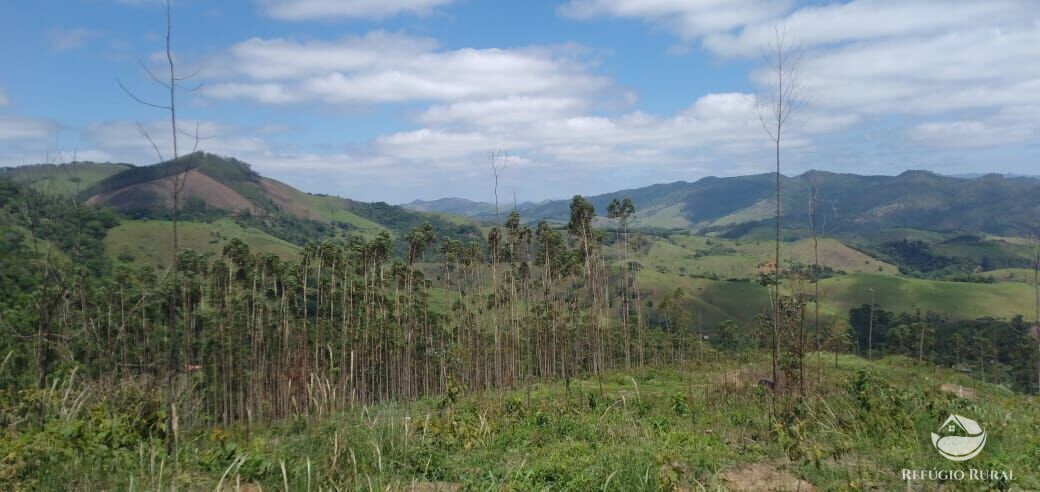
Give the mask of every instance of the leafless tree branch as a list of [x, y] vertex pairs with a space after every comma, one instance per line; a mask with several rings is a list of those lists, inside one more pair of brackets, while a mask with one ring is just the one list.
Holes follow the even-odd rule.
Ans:
[[122, 90], [130, 97], [137, 102], [143, 105], [153, 107], [159, 109], [168, 111], [172, 109], [170, 106], [166, 106], [152, 103], [144, 100], [138, 97], [138, 96], [128, 89], [125, 86], [121, 81], [117, 79], [117, 83]]

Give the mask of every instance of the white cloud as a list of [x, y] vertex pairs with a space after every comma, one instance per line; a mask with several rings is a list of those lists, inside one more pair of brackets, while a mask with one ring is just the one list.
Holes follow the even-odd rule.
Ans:
[[793, 0], [574, 0], [558, 8], [562, 14], [579, 19], [607, 16], [638, 19], [660, 25], [686, 39], [691, 39], [710, 34], [724, 32], [753, 23], [775, 18], [788, 10]]
[[266, 104], [279, 104], [299, 102], [303, 100], [302, 95], [279, 83], [249, 83], [227, 82], [204, 87], [204, 93], [208, 96], [218, 99], [247, 99]]
[[781, 26], [796, 39], [802, 47], [808, 49], [836, 44], [935, 35], [961, 29], [1021, 22], [1028, 5], [1020, 1], [995, 0], [986, 2], [928, 1], [855, 0], [847, 3], [835, 3], [803, 7], [786, 16], [779, 16], [740, 26], [732, 31], [714, 33], [704, 38], [705, 47], [719, 55], [753, 57], [759, 56], [763, 47], [773, 40], [776, 27]]
[[9, 100], [8, 100], [4, 91], [2, 87], [0, 87], [0, 108], [9, 104]]
[[78, 49], [82, 47], [91, 39], [99, 37], [100, 33], [96, 31], [84, 28], [72, 28], [68, 29], [62, 28], [52, 28], [45, 31], [45, 36], [53, 51], [69, 51]]
[[1006, 109], [999, 112], [974, 119], [969, 119], [946, 121], [931, 121], [915, 125], [910, 131], [910, 136], [916, 140], [934, 147], [957, 149], [989, 147], [1028, 141], [1040, 137], [1040, 122], [1036, 117], [1040, 109], [1040, 105], [1025, 105]]
[[993, 108], [1040, 100], [1040, 66], [1026, 61], [1040, 59], [1040, 24], [1022, 29], [975, 28], [931, 37], [903, 38], [848, 46], [820, 52], [806, 59], [802, 72], [806, 90], [812, 94], [816, 103], [836, 107], [843, 107], [866, 113], [928, 113], [975, 108]]
[[305, 41], [254, 38], [232, 46], [224, 61], [210, 64], [222, 68], [207, 75], [218, 80], [203, 89], [207, 96], [220, 99], [243, 98], [265, 103], [319, 102], [339, 104], [377, 103], [419, 101], [459, 101], [515, 97], [588, 96], [609, 86], [607, 80], [591, 73], [588, 66], [572, 54], [573, 48], [472, 49], [444, 50], [428, 39], [377, 31], [358, 37], [349, 37], [334, 41]]
[[466, 101], [444, 105], [433, 106], [418, 116], [418, 120], [423, 123], [436, 125], [441, 124], [465, 123], [480, 125], [495, 125], [531, 122], [579, 114], [586, 110], [589, 103], [581, 98], [573, 97], [533, 97], [517, 96], [497, 99]]
[[[122, 120], [93, 123], [83, 131], [83, 138], [92, 143], [118, 160], [136, 163], [149, 163], [158, 161], [158, 157], [148, 138], [152, 140], [164, 159], [173, 158], [172, 137], [168, 121], [153, 121], [142, 123], [141, 127], [147, 132], [148, 136], [142, 134], [136, 122]], [[194, 137], [197, 129], [199, 139], [197, 145], [199, 150], [244, 158], [267, 150], [268, 146], [264, 141], [256, 137], [249, 136], [241, 129], [235, 126], [206, 121], [180, 120], [178, 124], [178, 152], [182, 155], [191, 152], [196, 145]]]
[[308, 20], [326, 20], [332, 18], [382, 18], [402, 14], [417, 14], [422, 15], [430, 13], [434, 8], [452, 3], [454, 0], [257, 0], [258, 4], [267, 15], [278, 19], [295, 21]]
[[[563, 13], [577, 17], [606, 16], [644, 20], [669, 31], [685, 41], [698, 41], [709, 52], [722, 57], [759, 58], [780, 27], [802, 51], [801, 88], [808, 106], [848, 121], [873, 117], [882, 118], [894, 115], [909, 118], [909, 135], [916, 141], [938, 145], [938, 140], [947, 139], [947, 146], [964, 146], [971, 142], [990, 145], [1037, 137], [1024, 121], [995, 123], [987, 119], [978, 120], [957, 115], [966, 111], [1004, 113], [1017, 106], [1040, 104], [1040, 18], [1040, 3], [1026, 0], [996, 0], [981, 2], [950, 0], [865, 0], [809, 2], [794, 6], [789, 2], [775, 2], [768, 6], [756, 1], [728, 2], [720, 9], [713, 0], [694, 1], [574, 0], [560, 9]], [[768, 86], [768, 73], [758, 69], [750, 75], [759, 86]], [[980, 132], [980, 138], [967, 138], [972, 131]], [[731, 22], [712, 21], [722, 15]], [[816, 120], [806, 119], [805, 124], [820, 124]]]
[[[707, 94], [688, 107], [671, 116], [661, 117], [636, 111], [610, 117], [582, 114], [550, 116], [537, 118], [484, 122], [485, 112], [475, 111], [475, 117], [464, 111], [463, 117], [449, 121], [466, 123], [458, 130], [437, 128], [438, 119], [423, 115], [433, 126], [393, 134], [376, 139], [372, 147], [377, 154], [404, 161], [423, 162], [425, 167], [454, 168], [478, 164], [488, 149], [507, 148], [530, 166], [560, 169], [611, 170], [623, 165], [650, 166], [661, 169], [685, 166], [696, 157], [713, 156], [720, 159], [761, 151], [769, 143], [763, 135], [752, 95], [739, 93]], [[788, 143], [789, 147], [806, 146], [809, 134], [833, 131], [852, 122], [846, 118], [824, 114], [813, 115], [815, 126], [801, 129]]]
[[58, 131], [59, 127], [57, 123], [51, 120], [32, 118], [25, 118], [9, 116], [0, 116], [0, 140], [7, 140], [11, 141], [44, 139], [53, 135]]

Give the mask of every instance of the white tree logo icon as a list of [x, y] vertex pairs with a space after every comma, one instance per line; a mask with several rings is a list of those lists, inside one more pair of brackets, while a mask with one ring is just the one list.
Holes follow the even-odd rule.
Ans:
[[979, 454], [985, 445], [987, 437], [986, 433], [976, 421], [956, 414], [949, 416], [939, 429], [939, 433], [931, 433], [932, 444], [943, 457], [953, 461], [964, 461], [972, 458]]

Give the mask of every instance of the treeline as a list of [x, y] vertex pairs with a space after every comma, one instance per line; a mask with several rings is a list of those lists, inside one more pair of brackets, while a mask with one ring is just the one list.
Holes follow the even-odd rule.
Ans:
[[[85, 227], [110, 216], [108, 212], [37, 194], [25, 188], [6, 184], [9, 205], [32, 211], [48, 228], [62, 223], [60, 231], [32, 237], [53, 237], [54, 255], [5, 234], [3, 276], [16, 278], [3, 288], [0, 386], [11, 390], [47, 386], [72, 374], [94, 381], [141, 386], [158, 401], [170, 390], [180, 429], [198, 424], [248, 422], [325, 413], [344, 406], [451, 391], [511, 386], [542, 379], [601, 373], [612, 368], [681, 361], [696, 349], [684, 332], [647, 329], [641, 315], [638, 282], [625, 272], [613, 274], [601, 246], [604, 234], [591, 228], [596, 211], [581, 196], [573, 199], [571, 220], [566, 229], [523, 226], [516, 211], [499, 227], [491, 227], [485, 241], [440, 240], [431, 224], [422, 224], [397, 240], [385, 232], [375, 237], [307, 244], [297, 261], [255, 252], [237, 238], [226, 245], [220, 257], [211, 259], [189, 250], [180, 251], [176, 271], [120, 266], [85, 269], [91, 258], [104, 259], [100, 243], [105, 227]], [[634, 210], [622, 207], [611, 212], [624, 224]], [[628, 232], [619, 228], [615, 235], [626, 244]], [[396, 242], [404, 253], [394, 255]], [[9, 215], [12, 225], [22, 219]]]
[[900, 355], [949, 367], [972, 375], [981, 381], [1004, 385], [1016, 391], [1030, 393], [1040, 391], [1037, 386], [1037, 343], [1030, 326], [1020, 314], [1009, 320], [983, 318], [972, 320], [950, 320], [937, 313], [892, 313], [877, 305], [865, 304], [850, 310], [849, 319], [856, 353], [865, 357], [872, 353], [875, 358], [888, 354]]

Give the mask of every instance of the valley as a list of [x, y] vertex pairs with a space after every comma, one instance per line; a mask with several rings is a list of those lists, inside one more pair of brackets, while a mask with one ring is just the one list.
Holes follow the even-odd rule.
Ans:
[[[565, 216], [552, 201], [507, 210], [500, 223], [486, 217], [488, 205], [452, 199], [402, 207], [306, 193], [253, 172], [247, 163], [200, 152], [174, 162], [142, 167], [89, 163], [11, 168], [0, 171], [3, 249], [26, 260], [0, 269], [17, 293], [41, 289], [74, 289], [53, 332], [70, 340], [52, 345], [103, 357], [46, 352], [42, 363], [71, 375], [40, 391], [47, 423], [73, 411], [56, 396], [71, 390], [75, 374], [93, 381], [82, 394], [100, 408], [122, 408], [114, 419], [86, 421], [74, 430], [50, 424], [6, 442], [16, 483], [48, 488], [67, 480], [89, 488], [155, 487], [186, 483], [303, 489], [346, 482], [396, 489], [456, 490], [460, 487], [679, 489], [684, 483], [751, 491], [770, 482], [792, 487], [849, 488], [891, 487], [900, 480], [887, 471], [909, 453], [917, 463], [936, 460], [911, 437], [879, 457], [877, 435], [856, 421], [918, 435], [929, 427], [934, 412], [916, 412], [914, 422], [863, 413], [874, 405], [921, 408], [973, 406], [975, 416], [1030, 408], [1037, 345], [1027, 335], [1036, 304], [1034, 241], [1013, 233], [1026, 223], [985, 218], [994, 227], [927, 229], [898, 225], [873, 212], [812, 235], [811, 224], [792, 211], [783, 228], [780, 296], [795, 305], [781, 348], [805, 355], [782, 373], [791, 396], [773, 400], [767, 387], [774, 244], [762, 201], [725, 202], [718, 179], [681, 186], [662, 202], [657, 191], [628, 190], [633, 196], [654, 197], [645, 213], [638, 197], [624, 218], [575, 196]], [[191, 413], [178, 418], [187, 427], [209, 431], [184, 433], [178, 473], [171, 476], [140, 456], [160, 454], [162, 422], [152, 361], [170, 346], [162, 338], [166, 295], [182, 302], [184, 377], [174, 383]], [[993, 459], [1022, 470], [1031, 445], [1005, 428]], [[55, 451], [91, 457], [91, 469], [116, 474], [59, 473], [46, 463]], [[186, 175], [177, 217], [177, 249], [172, 240], [170, 172]], [[927, 222], [969, 227], [955, 208], [942, 213], [930, 207]], [[7, 353], [26, 368], [30, 346], [7, 338]], [[104, 374], [131, 373], [138, 386], [105, 386]], [[53, 439], [57, 432], [73, 438], [35, 452], [25, 439]], [[24, 302], [8, 296], [7, 313], [31, 313]], [[994, 177], [957, 183], [969, 193]], [[31, 371], [0, 373], [8, 381], [24, 380]], [[693, 213], [689, 204], [712, 199], [709, 209]], [[831, 210], [855, 207], [835, 195]], [[824, 412], [832, 417], [802, 419], [801, 412]], [[758, 409], [781, 402], [774, 418]], [[849, 391], [869, 392], [857, 407]], [[104, 429], [115, 429], [125, 436], [113, 442]], [[48, 270], [73, 274], [49, 280]]]
[[1040, 490], [1040, 122], [1040, 2], [936, 0], [554, 0], [543, 2], [432, 0], [75, 0], [39, 2], [1, 2], [0, 141], [0, 491], [39, 491], [740, 492]]

